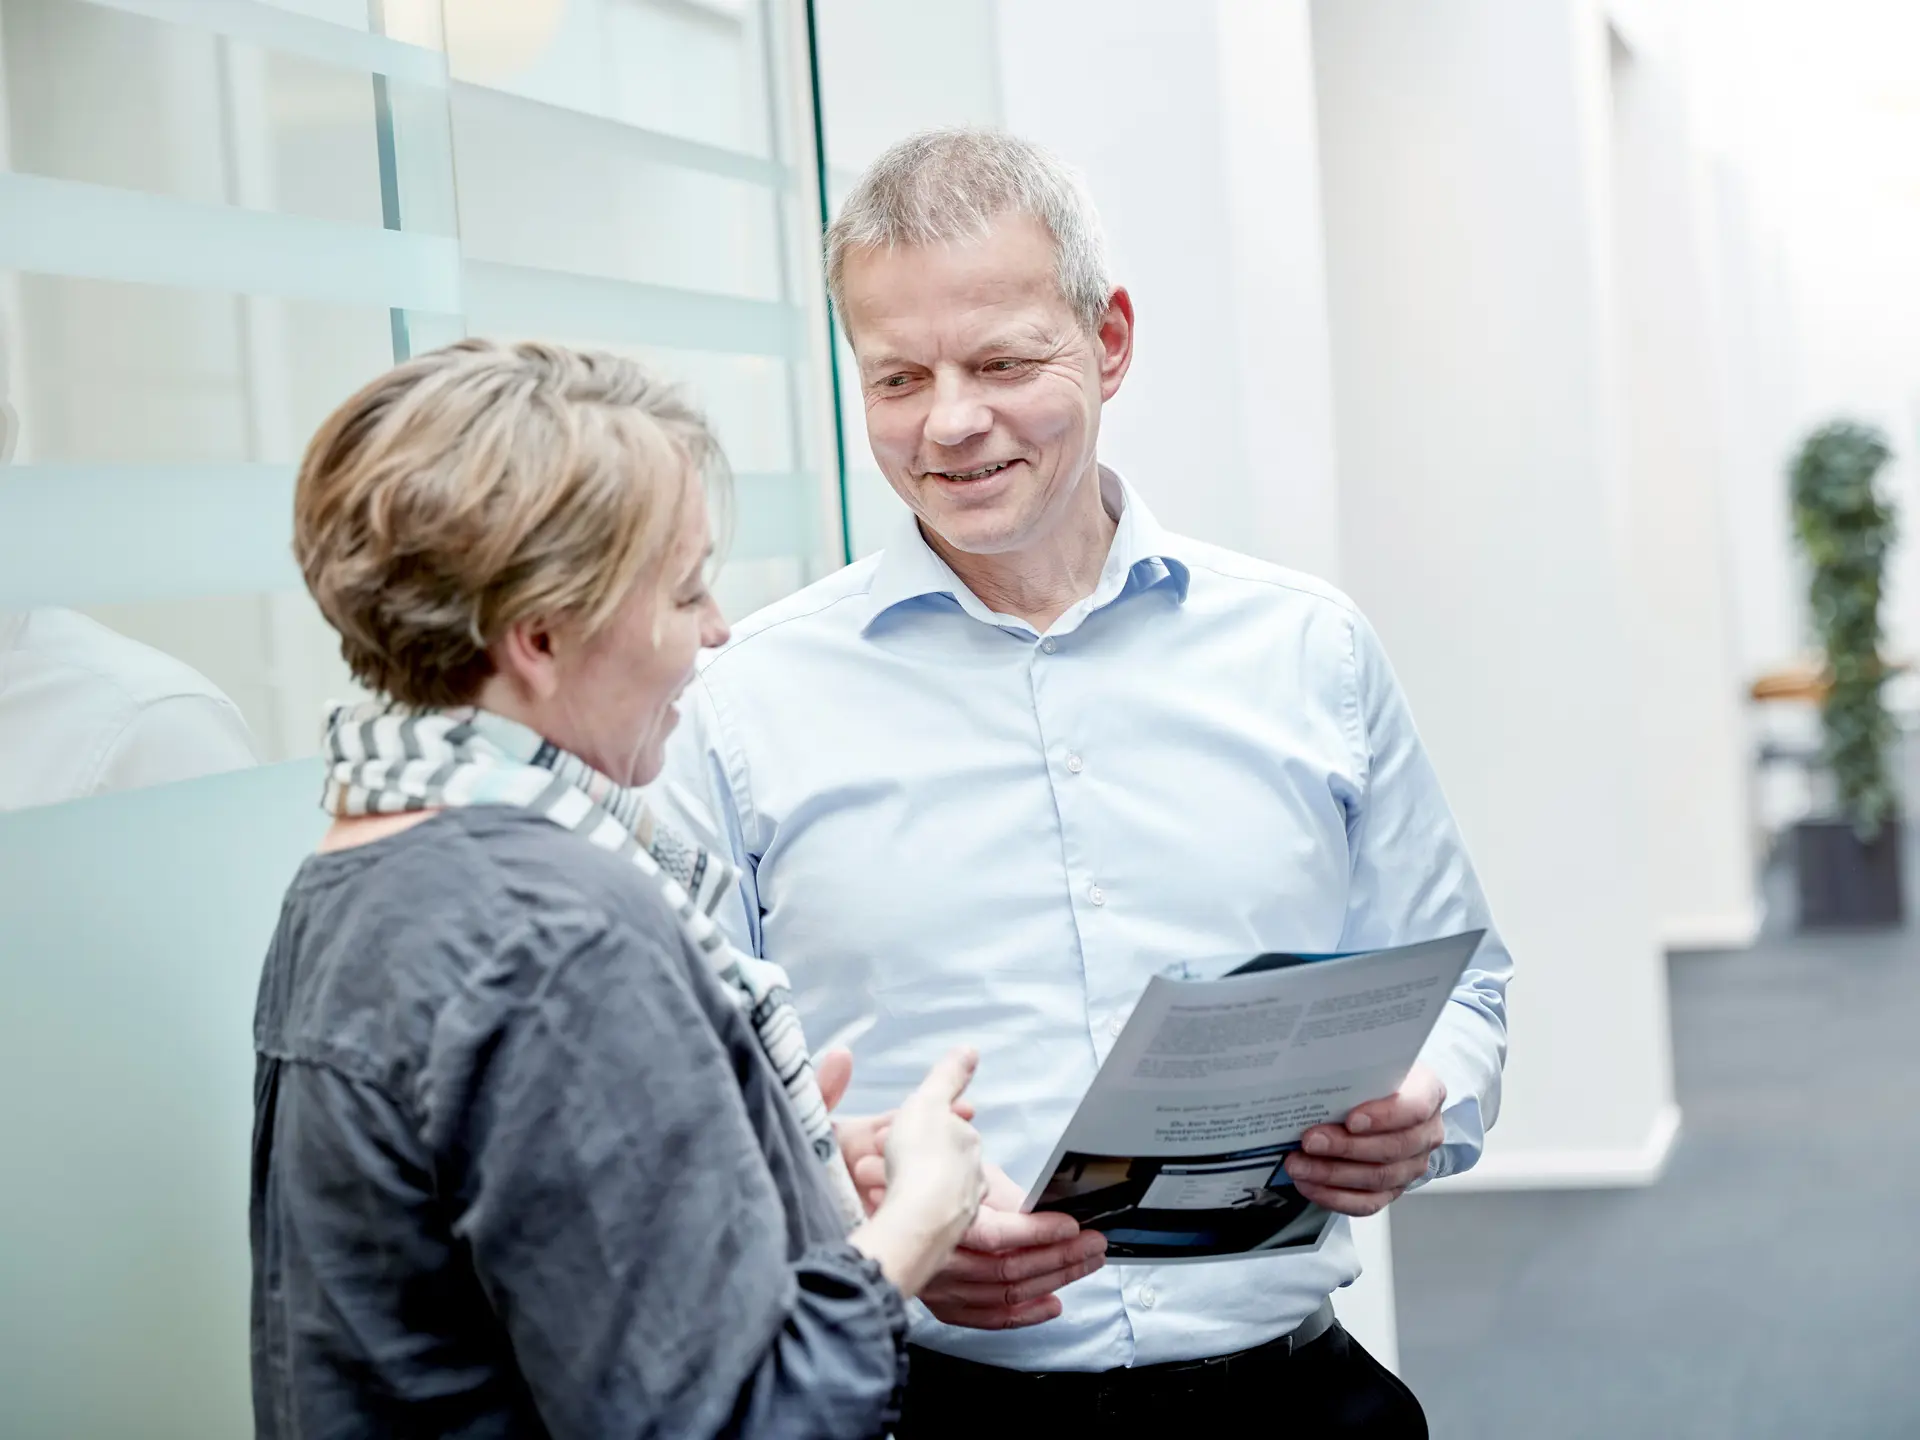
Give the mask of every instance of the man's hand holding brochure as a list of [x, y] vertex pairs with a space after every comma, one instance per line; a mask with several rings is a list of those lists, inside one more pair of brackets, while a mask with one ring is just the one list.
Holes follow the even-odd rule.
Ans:
[[1474, 932], [1393, 949], [1327, 958], [1264, 955], [1217, 979], [1153, 979], [1026, 1199], [1026, 1210], [1062, 1213], [1107, 1236], [1107, 1261], [1168, 1263], [1317, 1247], [1334, 1214], [1301, 1193], [1283, 1163], [1313, 1127], [1340, 1124], [1358, 1107], [1398, 1092], [1483, 935]]

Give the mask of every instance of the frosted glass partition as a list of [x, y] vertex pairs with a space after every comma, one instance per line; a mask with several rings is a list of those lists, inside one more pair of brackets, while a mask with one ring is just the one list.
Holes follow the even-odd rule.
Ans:
[[74, 181], [12, 174], [0, 176], [0, 208], [9, 218], [0, 232], [0, 266], [43, 273], [445, 311], [459, 309], [458, 250], [454, 240], [193, 202]]
[[397, 359], [472, 332], [607, 346], [681, 376], [708, 405], [737, 473], [721, 594], [736, 616], [842, 563], [805, 0], [549, 0], [443, 7], [433, 0], [0, 0], [0, 996], [0, 1437], [131, 1436], [215, 1440], [249, 1434], [246, 1231], [253, 991], [285, 883], [321, 830], [317, 734], [324, 704], [354, 689], [290, 559], [290, 486], [305, 441], [326, 412]]
[[635, 354], [682, 378], [708, 409], [740, 477], [735, 545], [717, 586], [724, 607], [735, 617], [843, 564], [826, 316], [819, 269], [820, 217], [805, 6], [752, 0], [571, 0], [528, 8], [514, 24], [466, 24], [450, 9], [447, 42], [466, 314], [472, 331], [508, 337], [538, 335]]
[[0, 810], [215, 773], [314, 751], [321, 703], [353, 690], [289, 557], [291, 474], [308, 434], [333, 405], [410, 348], [412, 332], [463, 333], [445, 55], [368, 29], [364, 2], [356, 19], [243, 0], [0, 0], [0, 633]]
[[[285, 541], [294, 478], [292, 466], [240, 462], [177, 466], [40, 464], [0, 467], [0, 533], [32, 542], [7, 546], [6, 563], [0, 565], [0, 608], [20, 609], [36, 605], [86, 605], [219, 590], [272, 590], [300, 585], [300, 577]], [[81, 527], [66, 522], [77, 513], [111, 517], [111, 523]]]
[[21, 726], [22, 694], [67, 694], [58, 715], [192, 699], [210, 728], [177, 755], [75, 760], [69, 776], [10, 777], [0, 754], [0, 809], [313, 754], [324, 703], [357, 693], [290, 560], [290, 483], [303, 443], [333, 405], [395, 360], [470, 333], [549, 339], [628, 352], [684, 379], [712, 414], [739, 478], [720, 595], [737, 617], [844, 562], [824, 304], [805, 5], [795, 0], [548, 0], [512, 7], [442, 6], [429, 0], [0, 0], [0, 660], [0, 746]]
[[252, 1093], [251, 1019], [259, 967], [287, 880], [320, 831], [318, 762], [302, 762], [0, 816], [0, 1135], [0, 1434], [14, 1440], [132, 1437], [154, 1440], [236, 1440], [252, 1433], [248, 1391], [248, 1156]]

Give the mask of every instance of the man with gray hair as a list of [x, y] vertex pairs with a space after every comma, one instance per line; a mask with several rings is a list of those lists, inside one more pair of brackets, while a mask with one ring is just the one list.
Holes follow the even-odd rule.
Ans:
[[[1175, 1421], [1198, 1430], [1261, 1413], [1301, 1435], [1425, 1435], [1418, 1401], [1335, 1324], [1327, 1297], [1359, 1273], [1345, 1220], [1317, 1247], [1210, 1264], [1102, 1268], [1104, 1238], [1059, 1215], [1020, 1215], [1018, 1205], [1150, 977], [1218, 957], [1356, 951], [1486, 927], [1490, 933], [1403, 1087], [1308, 1135], [1285, 1169], [1304, 1196], [1344, 1215], [1373, 1215], [1412, 1185], [1472, 1165], [1498, 1107], [1509, 960], [1378, 638], [1349, 600], [1320, 582], [1161, 529], [1133, 489], [1096, 455], [1102, 407], [1122, 388], [1134, 350], [1134, 303], [1110, 278], [1095, 210], [1074, 176], [1039, 148], [1000, 133], [950, 130], [912, 137], [882, 156], [850, 195], [827, 237], [828, 282], [854, 352], [873, 456], [911, 512], [884, 550], [745, 620], [696, 681], [672, 763], [681, 788], [706, 795], [743, 875], [737, 940], [788, 969], [812, 1035], [837, 1036], [855, 1053], [849, 1108], [884, 1110], [954, 1041], [980, 1047], [975, 1120], [1003, 1174], [960, 1254], [924, 1299], [901, 1439], [1099, 1423], [1106, 1434]], [[856, 1175], [871, 1191], [886, 1182], [881, 1156], [853, 1153]]]

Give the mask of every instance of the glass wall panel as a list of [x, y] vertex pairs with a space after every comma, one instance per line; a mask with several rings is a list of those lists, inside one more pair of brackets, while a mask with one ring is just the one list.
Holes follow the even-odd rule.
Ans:
[[407, 349], [409, 326], [461, 330], [460, 273], [444, 55], [370, 30], [364, 4], [355, 26], [252, 0], [0, 0], [0, 481], [0, 811], [313, 753], [323, 699], [353, 693], [327, 634], [301, 589], [288, 549], [291, 477], [307, 435], [332, 406]]
[[700, 0], [594, 0], [502, 6], [486, 0], [351, 0], [0, 0], [0, 419], [0, 614], [0, 668], [20, 681], [0, 711], [0, 737], [108, 701], [74, 673], [124, 673], [116, 713], [201, 712], [219, 738], [137, 762], [103, 759], [10, 782], [0, 759], [0, 809], [314, 751], [325, 702], [355, 693], [288, 556], [288, 495], [305, 438], [339, 400], [398, 358], [470, 333], [601, 346], [636, 355], [683, 379], [711, 411], [740, 479], [721, 598], [736, 617], [828, 571], [843, 560], [817, 244], [819, 221], [802, 7]]
[[713, 417], [732, 464], [741, 473], [732, 561], [721, 570], [718, 591], [735, 618], [843, 564], [825, 312], [817, 267], [820, 226], [804, 6], [738, 0], [574, 0], [519, 11], [512, 23], [478, 5], [447, 9], [447, 39], [467, 321], [473, 332], [599, 346], [653, 361], [686, 382]]
[[154, 1440], [237, 1440], [252, 1433], [249, 1399], [247, 1201], [252, 1068], [251, 1017], [259, 960], [289, 874], [320, 833], [318, 764], [310, 761], [0, 816], [0, 969], [8, 998], [0, 1010], [0, 1149], [8, 1182], [0, 1187], [0, 1433], [12, 1440], [139, 1436]]
[[307, 436], [335, 404], [397, 359], [472, 332], [600, 345], [643, 358], [687, 382], [712, 413], [737, 473], [722, 600], [737, 617], [842, 563], [805, 6], [796, 0], [232, 0], [0, 0], [0, 988], [0, 1157], [0, 1436], [248, 1435], [245, 1189], [254, 985], [285, 881], [321, 828], [315, 753], [324, 706], [354, 690], [289, 558], [291, 484]]

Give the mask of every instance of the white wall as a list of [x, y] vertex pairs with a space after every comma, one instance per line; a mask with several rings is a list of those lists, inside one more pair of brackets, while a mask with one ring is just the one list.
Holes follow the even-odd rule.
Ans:
[[1710, 191], [1694, 141], [1683, 74], [1667, 38], [1649, 26], [1612, 52], [1612, 207], [1617, 370], [1638, 669], [1635, 689], [1644, 729], [1644, 771], [1649, 802], [1642, 821], [1661, 935], [1670, 948], [1736, 948], [1750, 943], [1758, 929], [1757, 866], [1749, 798], [1750, 739], [1733, 634], [1723, 489], [1729, 465], [1724, 387], [1704, 232]]
[[1751, 677], [1793, 659], [1805, 649], [1804, 576], [1794, 545], [1786, 474], [1802, 408], [1795, 341], [1792, 284], [1778, 232], [1756, 202], [1749, 178], [1738, 163], [1723, 155], [1708, 161], [1714, 284], [1723, 367], [1728, 464], [1725, 481], [1725, 512], [1731, 555], [1735, 610], [1734, 636], [1742, 674]]
[[1609, 1183], [1643, 1178], [1663, 1160], [1676, 1120], [1664, 972], [1648, 875], [1634, 633], [1628, 609], [1627, 497], [1615, 463], [1605, 24], [1590, 0], [1441, 0], [1415, 7], [1390, 0], [1320, 0], [1313, 9], [1340, 477], [1342, 578], [1386, 639], [1517, 961], [1504, 1109], [1477, 1183]]
[[1844, 413], [1883, 426], [1897, 454], [1884, 480], [1905, 516], [1907, 535], [1891, 564], [1894, 586], [1885, 614], [1894, 654], [1920, 657], [1920, 467], [1920, 346], [1920, 268], [1920, 96], [1920, 6], [1884, 0], [1688, 0], [1689, 66], [1703, 95], [1704, 143], [1714, 157], [1727, 290], [1726, 314], [1740, 403], [1734, 424], [1749, 454], [1739, 477], [1744, 499], [1732, 507], [1741, 577], [1739, 617], [1743, 651], [1756, 667], [1776, 663], [1805, 645], [1801, 575], [1787, 524], [1785, 469], [1806, 430]]
[[[1139, 351], [1127, 385], [1103, 418], [1102, 457], [1122, 469], [1171, 528], [1334, 578], [1338, 551], [1309, 40], [1305, 4], [1155, 3], [1151, 0], [1045, 0], [1000, 6], [1003, 106], [1008, 127], [1054, 148], [1085, 173], [1107, 228], [1117, 280], [1131, 290], [1138, 311]], [[1079, 82], [1063, 84], [1059, 56], [1072, 53]]]
[[[1848, 415], [1883, 427], [1895, 452], [1882, 483], [1902, 512], [1904, 535], [1891, 557], [1884, 620], [1893, 657], [1920, 659], [1920, 464], [1920, 352], [1912, 341], [1920, 326], [1920, 132], [1920, 8], [1890, 0], [1691, 0], [1681, 7], [1705, 150], [1712, 156], [1715, 242], [1727, 359], [1729, 490], [1736, 629], [1744, 675], [1814, 650], [1806, 617], [1804, 568], [1790, 531], [1787, 468], [1809, 429]], [[1830, 786], [1789, 767], [1771, 767], [1756, 790], [1761, 821], [1774, 832], [1830, 798]], [[1811, 706], [1769, 705], [1756, 710], [1757, 729], [1799, 748], [1819, 743], [1819, 719]], [[1908, 726], [1920, 725], [1920, 683], [1911, 678], [1888, 687], [1888, 700]], [[1907, 784], [1909, 812], [1920, 813], [1920, 774]]]
[[942, 126], [998, 124], [1002, 115], [996, 7], [993, 0], [943, 0], [939, 5], [903, 5], [894, 0], [817, 0], [815, 10], [828, 164], [843, 185], [896, 141], [918, 130]]

